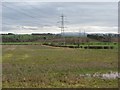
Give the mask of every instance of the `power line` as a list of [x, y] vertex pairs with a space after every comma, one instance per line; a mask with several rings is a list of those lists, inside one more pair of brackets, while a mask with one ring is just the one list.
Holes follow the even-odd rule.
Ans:
[[[27, 13], [26, 12], [24, 9], [18, 10], [19, 9], [15, 9], [11, 7], [9, 7], [5, 5], [2, 5], [7, 8], [12, 9], [15, 11], [22, 13], [22, 14], [31, 18], [32, 18], [39, 20], [37, 19], [41, 20], [37, 17], [32, 16]], [[38, 23], [35, 23], [39, 25], [39, 21]], [[37, 9], [36, 7], [35, 9]], [[14, 6], [15, 6], [15, 5], [14, 4]], [[32, 8], [33, 8], [33, 7], [32, 6]], [[21, 10], [22, 10], [22, 11], [21, 12]], [[25, 12], [24, 13], [24, 11], [25, 11]], [[13, 18], [13, 20], [14, 20], [14, 19]], [[32, 23], [33, 25], [33, 22]]]
[[44, 13], [46, 12], [42, 10], [26, 2], [24, 4], [29, 6], [30, 7], [39, 11], [43, 13]]
[[6, 5], [1, 5], [7, 8], [12, 9], [23, 14], [24, 15], [28, 16], [32, 18], [36, 18], [32, 16], [21, 11], [19, 11], [13, 8], [5, 6]]
[[[4, 5], [3, 6], [9, 9], [13, 9], [13, 10], [21, 13], [25, 16], [27, 16], [31, 18], [36, 19], [36, 17], [34, 17], [22, 11], [9, 7], [8, 7]], [[40, 22], [36, 23], [39, 24], [39, 23]], [[38, 20], [38, 19], [37, 18], [37, 20]]]
[[[16, 9], [9, 7], [8, 7], [4, 5], [3, 6], [9, 9], [13, 9], [13, 10], [21, 13], [25, 16], [27, 16], [35, 19], [36, 18], [32, 16], [21, 11], [19, 11]], [[13, 18], [12, 20], [14, 20]], [[17, 19], [17, 21], [18, 21], [18, 20]], [[38, 24], [38, 23], [37, 22], [37, 24]]]
[[[46, 17], [46, 13], [45, 10], [42, 10], [34, 5], [29, 4], [28, 2], [24, 2], [24, 5], [28, 5], [30, 8], [40, 11], [42, 13], [44, 13], [44, 16], [46, 19], [47, 17], [49, 18], [50, 18], [52, 17], [48, 17], [48, 16], [48, 13], [46, 18], [45, 15]], [[40, 16], [43, 16], [38, 13], [37, 14]], [[51, 23], [55, 23], [53, 22], [48, 22]]]
[[[34, 10], [29, 10], [29, 13], [28, 10], [21, 8], [18, 9], [21, 10], [25, 12], [25, 13], [28, 12], [28, 14], [34, 13], [35, 12], [31, 12]], [[32, 7], [28, 5], [24, 3], [26, 5], [30, 7]], [[19, 7], [15, 5], [13, 5], [16, 7]], [[33, 18], [37, 18], [39, 17], [35, 17]], [[35, 15], [37, 14], [33, 14]], [[39, 14], [38, 16], [40, 16]]]

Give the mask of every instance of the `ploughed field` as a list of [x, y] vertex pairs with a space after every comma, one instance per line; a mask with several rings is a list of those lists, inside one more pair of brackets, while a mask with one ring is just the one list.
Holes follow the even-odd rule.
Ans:
[[3, 73], [2, 80], [3, 88], [12, 87], [26, 87], [49, 88], [58, 88], [60, 87], [65, 88], [67, 87], [80, 88], [84, 87], [89, 88], [93, 87], [94, 88], [101, 88], [118, 87], [118, 80], [117, 78], [113, 78], [103, 77], [103, 74], [108, 73], [106, 74], [110, 74], [113, 72], [117, 72], [118, 62], [118, 50], [116, 49], [92, 49], [72, 48], [56, 47], [41, 45], [2, 45], [2, 65]]

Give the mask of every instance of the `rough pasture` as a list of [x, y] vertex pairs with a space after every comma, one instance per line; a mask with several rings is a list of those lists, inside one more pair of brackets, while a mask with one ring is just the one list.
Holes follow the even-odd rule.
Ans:
[[117, 86], [118, 84], [117, 79], [105, 79], [94, 77], [96, 78], [90, 77], [82, 77], [81, 74], [90, 74], [92, 75], [96, 73], [103, 74], [101, 73], [117, 72], [118, 62], [118, 53], [117, 49], [103, 49], [99, 50], [89, 49], [84, 49], [76, 48], [78, 49], [70, 48], [58, 48], [41, 45], [3, 45], [2, 49], [3, 49], [2, 53], [3, 71], [3, 78], [2, 76], [3, 82], [3, 87], [42, 87], [46, 88], [53, 87], [51, 88], [58, 87], [80, 87], [78, 88], [85, 87], [92, 87], [96, 88], [101, 87], [105, 88], [112, 87], [119, 87]]

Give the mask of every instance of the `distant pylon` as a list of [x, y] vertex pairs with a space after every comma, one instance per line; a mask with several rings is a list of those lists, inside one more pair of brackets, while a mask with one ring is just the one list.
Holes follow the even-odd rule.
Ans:
[[63, 14], [59, 17], [61, 17], [61, 28], [60, 26], [61, 30], [61, 35], [64, 36], [64, 27], [65, 29], [64, 24], [64, 15]]
[[64, 27], [65, 29], [64, 24], [65, 20], [64, 19], [65, 16], [63, 14], [59, 17], [61, 17], [61, 22], [60, 20], [61, 24], [61, 27], [60, 25], [61, 31], [61, 37], [62, 35], [64, 42], [63, 43], [65, 46], [65, 37], [64, 30], [65, 32]]

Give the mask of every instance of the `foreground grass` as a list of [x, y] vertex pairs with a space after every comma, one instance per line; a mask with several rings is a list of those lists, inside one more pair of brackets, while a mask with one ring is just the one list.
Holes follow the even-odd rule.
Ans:
[[63, 48], [56, 48], [47, 46], [33, 45], [3, 45], [3, 52], [2, 50], [3, 56], [3, 87], [98, 87], [117, 87], [117, 79], [110, 79], [90, 78], [80, 77], [80, 74], [84, 74], [88, 73], [93, 74], [97, 72], [102, 73], [104, 73], [112, 71], [117, 71], [118, 63], [118, 53], [116, 49], [112, 49], [104, 50], [103, 49], [99, 50], [92, 49], [92, 50], [79, 49]]

